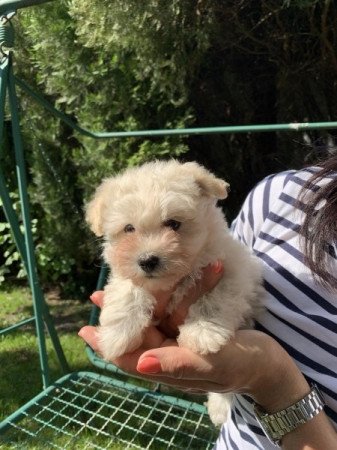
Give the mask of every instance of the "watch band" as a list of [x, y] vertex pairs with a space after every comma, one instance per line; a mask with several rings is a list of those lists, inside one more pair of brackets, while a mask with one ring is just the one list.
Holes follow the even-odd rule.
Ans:
[[324, 407], [324, 401], [321, 393], [316, 385], [312, 385], [312, 388], [309, 394], [294, 404], [285, 409], [270, 415], [255, 403], [254, 408], [255, 415], [262, 428], [266, 435], [274, 444], [279, 445], [283, 436], [295, 429], [300, 425], [309, 421], [319, 413]]

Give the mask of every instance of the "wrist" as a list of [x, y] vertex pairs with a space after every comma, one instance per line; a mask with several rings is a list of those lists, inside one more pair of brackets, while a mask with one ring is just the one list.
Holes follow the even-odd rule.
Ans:
[[324, 404], [324, 400], [321, 393], [316, 385], [313, 385], [309, 393], [299, 401], [273, 414], [270, 414], [261, 408], [259, 405], [255, 404], [254, 409], [255, 416], [266, 435], [274, 444], [279, 445], [284, 442], [283, 438], [292, 434], [292, 442], [294, 438], [294, 433], [298, 434], [302, 427], [310, 422], [323, 410]]
[[264, 334], [263, 341], [263, 345], [259, 353], [256, 366], [257, 370], [252, 378], [252, 382], [248, 393], [256, 403], [269, 413], [274, 413], [283, 409], [298, 401], [310, 392], [310, 387], [303, 375], [295, 364], [293, 360], [289, 355], [275, 340]]

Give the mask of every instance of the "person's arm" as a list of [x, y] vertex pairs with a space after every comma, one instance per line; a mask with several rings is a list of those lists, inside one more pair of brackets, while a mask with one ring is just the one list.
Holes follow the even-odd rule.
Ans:
[[[164, 383], [179, 389], [203, 392], [234, 392], [248, 394], [269, 413], [274, 413], [289, 406], [305, 396], [310, 390], [309, 385], [291, 358], [276, 341], [263, 333], [252, 330], [242, 330], [236, 333], [236, 337], [217, 354], [202, 356], [197, 355], [187, 349], [177, 347], [174, 340], [163, 340], [162, 347], [143, 352], [143, 349], [123, 356], [114, 361], [121, 369], [132, 374], [141, 375], [154, 381]], [[284, 436], [281, 447], [285, 450], [337, 450], [337, 435], [323, 410], [313, 419]], [[94, 328], [85, 327], [80, 336], [96, 349], [97, 344]]]
[[337, 447], [337, 435], [332, 426], [326, 414], [322, 411], [310, 421], [306, 423], [284, 436], [282, 443], [282, 448], [285, 450], [335, 450]]
[[[265, 334], [252, 330], [240, 330], [230, 344], [226, 345], [218, 354], [201, 357], [183, 349], [172, 347], [151, 350], [141, 355], [136, 367], [139, 373], [150, 375], [152, 378], [178, 388], [187, 388], [200, 391], [234, 392], [248, 394], [269, 413], [274, 413], [284, 409], [300, 400], [309, 393], [310, 387], [304, 377], [291, 358], [277, 342]], [[285, 435], [281, 445], [284, 450], [337, 450], [337, 435], [326, 414], [322, 411], [311, 420]], [[130, 370], [130, 361], [124, 360], [119, 363], [125, 362]]]
[[[169, 322], [160, 331], [154, 327], [148, 328], [142, 347], [134, 352], [124, 355], [113, 362], [124, 371], [182, 389], [206, 392], [232, 392], [248, 394], [264, 409], [269, 413], [275, 413], [293, 404], [308, 394], [310, 388], [304, 377], [287, 352], [270, 336], [254, 330], [239, 330], [232, 340], [217, 353], [204, 356], [197, 355], [188, 349], [178, 347], [175, 339], [166, 337], [174, 335], [176, 327], [183, 321], [183, 317], [171, 317]], [[285, 450], [337, 450], [337, 435], [325, 413], [322, 412], [308, 422], [284, 436], [281, 447]], [[212, 289], [221, 275], [220, 267], [215, 266], [206, 272], [202, 282], [203, 286], [196, 287], [195, 292], [191, 292], [185, 306], [186, 311], [190, 303], [196, 300], [202, 292]], [[99, 352], [99, 345], [94, 327], [86, 326], [78, 333], [93, 349]], [[92, 299], [99, 307], [102, 301], [103, 292], [93, 294]]]

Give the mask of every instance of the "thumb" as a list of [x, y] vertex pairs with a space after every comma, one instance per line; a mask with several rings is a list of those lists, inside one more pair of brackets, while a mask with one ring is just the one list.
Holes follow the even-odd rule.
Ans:
[[137, 366], [137, 372], [144, 374], [155, 374], [182, 380], [195, 380], [204, 378], [207, 372], [211, 371], [211, 364], [202, 357], [194, 353], [188, 349], [174, 346], [169, 346], [147, 351], [140, 356]]

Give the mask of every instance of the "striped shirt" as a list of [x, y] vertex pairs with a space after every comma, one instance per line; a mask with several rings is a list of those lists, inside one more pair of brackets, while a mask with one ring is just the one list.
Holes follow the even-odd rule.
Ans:
[[[297, 171], [289, 171], [267, 177], [251, 191], [232, 227], [234, 236], [250, 248], [263, 261], [266, 296], [266, 310], [257, 322], [257, 329], [265, 332], [275, 338], [292, 357], [309, 382], [315, 382], [322, 391], [327, 405], [325, 409], [337, 431], [337, 295], [329, 292], [315, 283], [309, 270], [303, 263], [303, 257], [299, 237], [299, 229], [303, 216], [300, 204], [295, 204], [305, 182], [317, 169], [313, 167]], [[231, 418], [223, 426], [215, 446], [216, 450], [273, 450], [277, 448], [265, 436], [254, 416], [252, 401], [248, 396], [237, 395], [232, 406]], [[328, 255], [333, 272], [337, 274], [337, 264], [335, 247], [330, 246]], [[320, 181], [309, 189], [315, 190], [319, 186], [337, 178], [336, 174]]]

